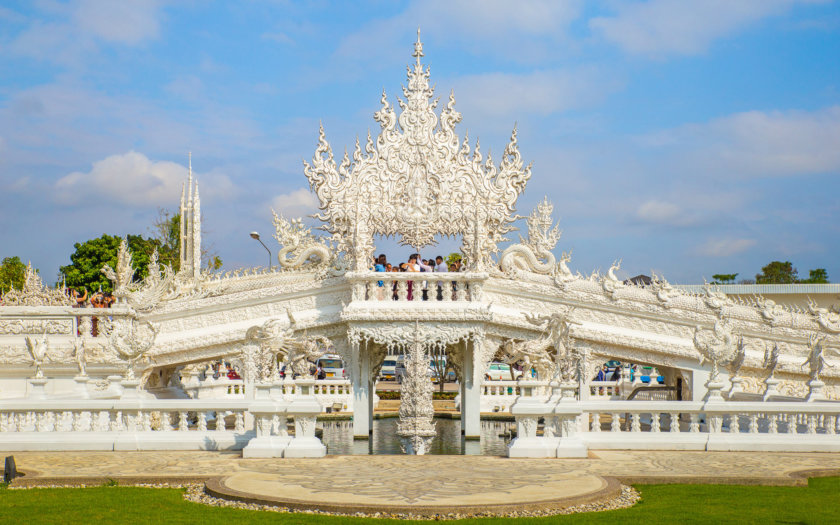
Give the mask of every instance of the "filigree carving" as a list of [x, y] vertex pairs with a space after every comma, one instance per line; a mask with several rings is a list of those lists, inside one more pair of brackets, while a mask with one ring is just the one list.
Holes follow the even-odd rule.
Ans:
[[153, 346], [158, 333], [158, 327], [150, 322], [141, 322], [131, 318], [115, 318], [107, 331], [109, 348], [124, 362], [124, 372], [126, 380], [133, 380], [135, 376], [134, 367], [138, 361], [147, 357], [149, 352]]
[[533, 367], [537, 374], [537, 380], [548, 380], [558, 376], [565, 380], [569, 377], [576, 376], [580, 357], [575, 351], [570, 332], [572, 324], [580, 324], [570, 318], [574, 310], [563, 313], [556, 313], [550, 316], [530, 316], [526, 314], [526, 318], [530, 323], [540, 326], [544, 325], [542, 338], [518, 342], [511, 340], [507, 341], [503, 347], [508, 357], [507, 362], [512, 363], [523, 363], [523, 370], [528, 371]]
[[495, 166], [489, 154], [485, 162], [478, 143], [471, 157], [468, 139], [461, 145], [454, 128], [461, 120], [453, 94], [439, 115], [435, 112], [438, 102], [429, 83], [430, 71], [420, 63], [422, 45], [418, 41], [414, 55], [417, 61], [408, 71], [398, 116], [383, 93], [382, 108], [373, 115], [381, 129], [375, 143], [369, 136], [363, 151], [357, 139], [352, 158], [346, 154], [338, 165], [321, 126], [318, 146], [311, 163], [304, 161], [304, 171], [320, 203], [320, 219], [342, 249], [350, 252], [354, 271], [368, 270], [375, 235], [397, 236], [401, 244], [417, 247], [433, 245], [437, 235], [462, 236], [466, 265], [474, 271], [491, 267], [490, 255], [497, 251], [497, 244], [512, 227], [517, 199], [531, 175], [530, 166], [524, 167], [518, 148], [515, 128], [499, 166]]
[[435, 426], [433, 421], [434, 411], [432, 399], [433, 386], [428, 376], [429, 364], [429, 357], [419, 336], [415, 334], [405, 361], [406, 374], [401, 385], [401, 400], [399, 412], [399, 420], [397, 432], [401, 439], [401, 446], [404, 453], [420, 455], [424, 455], [428, 450], [435, 435]]
[[59, 289], [51, 289], [44, 286], [40, 277], [30, 264], [28, 263], [24, 275], [24, 283], [21, 290], [11, 289], [3, 295], [3, 304], [7, 306], [72, 306], [75, 302]]
[[610, 267], [606, 275], [602, 281], [602, 288], [613, 300], [617, 300], [617, 291], [625, 286], [624, 282], [615, 275], [615, 272], [619, 270], [621, 266], [621, 259], [615, 261]]
[[763, 362], [763, 367], [767, 374], [767, 379], [773, 379], [778, 366], [779, 356], [781, 352], [781, 344], [775, 341], [772, 346], [768, 344], [765, 347]]
[[809, 353], [806, 360], [801, 364], [801, 369], [808, 365], [810, 379], [814, 382], [820, 382], [824, 367], [829, 363], [825, 355], [825, 349], [826, 337], [815, 334], [809, 335], [808, 344]]

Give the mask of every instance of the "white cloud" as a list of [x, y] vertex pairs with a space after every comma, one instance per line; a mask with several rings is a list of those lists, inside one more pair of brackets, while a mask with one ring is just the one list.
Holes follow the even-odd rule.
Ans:
[[[434, 41], [436, 46], [452, 40], [476, 53], [501, 55], [517, 61], [532, 62], [557, 53], [556, 41], [565, 37], [565, 28], [580, 15], [581, 1], [532, 0], [525, 2], [511, 2], [507, 0], [415, 0], [402, 12], [390, 18], [375, 20], [343, 39], [336, 53], [341, 57], [367, 60], [366, 67], [370, 66], [369, 57], [386, 57], [392, 59], [405, 59], [410, 51], [414, 28], [420, 27], [425, 40]], [[537, 43], [533, 37], [541, 37]]]
[[837, 172], [840, 168], [840, 105], [813, 111], [777, 111], [767, 112], [753, 111], [734, 114], [701, 124], [690, 124], [644, 137], [641, 143], [650, 147], [670, 149], [685, 167], [684, 171], [697, 170], [722, 178], [739, 177], [791, 176]]
[[618, 45], [628, 53], [660, 57], [670, 55], [691, 55], [703, 53], [717, 39], [724, 37], [766, 17], [782, 14], [791, 8], [799, 0], [706, 0], [696, 1], [674, 0], [652, 0], [619, 5], [616, 16], [592, 18], [589, 26], [604, 38]]
[[129, 1], [97, 0], [80, 0], [69, 4], [43, 3], [39, 5], [41, 12], [39, 17], [32, 19], [28, 26], [15, 36], [4, 49], [13, 54], [68, 65], [77, 65], [86, 62], [102, 42], [136, 47], [147, 41], [158, 37], [160, 33], [161, 2], [157, 0], [133, 0]]
[[490, 73], [464, 76], [454, 79], [456, 99], [460, 101], [458, 107], [472, 119], [483, 115], [516, 117], [521, 114], [535, 114], [543, 116], [568, 110], [589, 106], [599, 102], [617, 87], [617, 82], [612, 81], [598, 70], [590, 67], [586, 68], [562, 70], [538, 71], [520, 74], [512, 73]]
[[670, 202], [666, 202], [655, 200], [648, 200], [638, 207], [636, 212], [636, 216], [643, 221], [648, 222], [662, 224], [673, 224], [680, 221], [683, 216], [682, 209], [678, 206]]
[[287, 218], [293, 218], [304, 217], [318, 212], [318, 201], [315, 195], [309, 189], [301, 188], [290, 192], [276, 196], [272, 199], [271, 206], [277, 213], [282, 215]]
[[[187, 168], [180, 164], [168, 161], [153, 161], [141, 153], [130, 151], [124, 154], [113, 155], [94, 163], [90, 172], [73, 172], [59, 179], [54, 186], [57, 201], [66, 204], [89, 204], [101, 197], [108, 205], [119, 204], [134, 206], [160, 206], [177, 201], [180, 195], [181, 187], [187, 176]], [[201, 196], [227, 194], [232, 188], [229, 179], [223, 175], [212, 174], [202, 175], [193, 173], [201, 183]]]
[[731, 238], [727, 239], [713, 239], [701, 246], [699, 250], [701, 254], [714, 257], [726, 257], [741, 253], [756, 245], [756, 240], [752, 239], [738, 238]]
[[146, 40], [156, 38], [159, 34], [160, 27], [159, 18], [160, 1], [156, 0], [138, 0], [124, 1], [102, 0], [81, 0], [75, 10], [73, 17], [76, 26], [85, 32], [107, 42], [113, 42], [128, 45], [136, 45]]

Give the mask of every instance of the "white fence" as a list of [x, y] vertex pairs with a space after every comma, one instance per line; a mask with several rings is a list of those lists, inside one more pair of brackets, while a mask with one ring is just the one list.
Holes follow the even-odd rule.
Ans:
[[510, 409], [517, 421], [517, 437], [508, 449], [511, 457], [585, 457], [587, 449], [727, 450], [732, 451], [795, 451], [840, 452], [840, 403], [827, 401], [753, 402], [728, 402], [718, 399], [706, 401], [621, 401], [596, 399], [579, 401], [574, 398], [574, 386], [569, 387], [566, 396], [545, 397], [537, 390], [545, 384], [521, 389], [523, 394]]

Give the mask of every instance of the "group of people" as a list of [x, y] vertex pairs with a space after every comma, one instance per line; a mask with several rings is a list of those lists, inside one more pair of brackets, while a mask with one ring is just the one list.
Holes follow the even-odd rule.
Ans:
[[76, 303], [72, 306], [75, 307], [110, 308], [112, 304], [116, 301], [112, 294], [103, 292], [101, 290], [89, 295], [86, 288], [82, 294], [77, 289], [71, 288], [66, 288], [65, 293]]
[[[408, 261], [393, 265], [387, 261], [387, 256], [383, 254], [373, 258], [372, 270], [376, 272], [417, 272], [421, 273], [444, 272], [461, 272], [461, 261], [459, 260], [447, 265], [443, 256], [439, 255], [433, 259], [422, 259], [419, 253], [409, 255]], [[427, 300], [432, 297], [443, 301], [444, 286], [442, 280], [430, 286], [428, 279], [421, 281], [407, 281], [407, 300], [414, 300], [416, 292], [422, 294], [422, 300]], [[392, 286], [392, 296], [393, 300], [398, 300], [398, 286], [395, 281]], [[383, 281], [378, 281], [379, 288], [385, 286]]]

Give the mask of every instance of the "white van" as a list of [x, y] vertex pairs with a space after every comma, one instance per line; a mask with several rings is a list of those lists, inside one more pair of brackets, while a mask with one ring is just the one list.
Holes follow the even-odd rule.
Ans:
[[316, 360], [316, 365], [320, 371], [318, 375], [318, 379], [337, 380], [346, 379], [346, 373], [344, 363], [340, 356], [331, 354], [327, 354]]
[[398, 363], [404, 359], [404, 356], [400, 355], [401, 356], [388, 355], [390, 356], [386, 356], [380, 369], [379, 378], [383, 380], [395, 380], [395, 369]]

